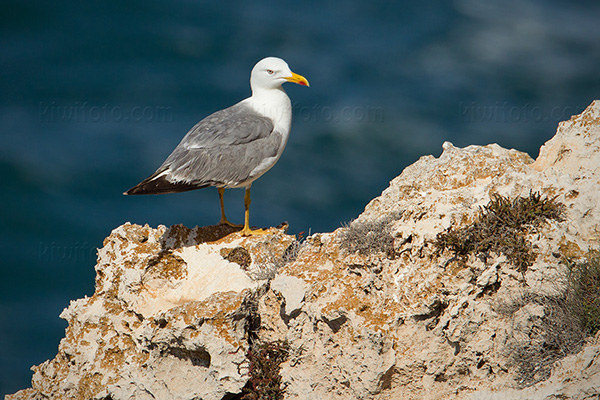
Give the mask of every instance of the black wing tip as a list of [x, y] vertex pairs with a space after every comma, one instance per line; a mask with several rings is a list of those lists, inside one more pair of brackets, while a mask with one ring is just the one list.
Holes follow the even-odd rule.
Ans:
[[211, 185], [201, 185], [182, 182], [171, 182], [163, 177], [155, 178], [150, 177], [132, 188], [123, 193], [123, 195], [143, 195], [162, 194], [184, 192], [202, 188]]
[[124, 192], [123, 191], [123, 195], [131, 195], [144, 194], [143, 190], [141, 190], [139, 185], [138, 185]]
[[124, 192], [123, 191], [123, 195], [133, 195], [154, 194], [150, 192], [152, 192], [153, 186], [151, 181], [149, 181], [150, 177], [137, 185]]

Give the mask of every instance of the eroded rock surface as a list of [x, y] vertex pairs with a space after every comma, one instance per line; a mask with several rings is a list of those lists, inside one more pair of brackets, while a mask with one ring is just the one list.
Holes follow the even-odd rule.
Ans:
[[[404, 170], [379, 197], [369, 203], [362, 214], [347, 227], [307, 238], [302, 244], [277, 229], [270, 235], [245, 238], [217, 227], [189, 229], [182, 226], [152, 228], [126, 224], [114, 230], [99, 253], [95, 296], [75, 301], [60, 315], [70, 323], [56, 358], [34, 368], [33, 387], [7, 398], [164, 399], [214, 399], [239, 398], [248, 380], [248, 350], [250, 338], [289, 343], [289, 359], [280, 366], [285, 399], [594, 399], [600, 397], [600, 336], [587, 338], [570, 353], [536, 363], [535, 354], [526, 350], [549, 348], [552, 338], [544, 330], [555, 309], [547, 300], [563, 291], [568, 259], [574, 262], [600, 246], [600, 101], [596, 101], [580, 115], [560, 124], [557, 134], [543, 146], [535, 162], [527, 154], [495, 145], [458, 148], [446, 142], [441, 157], [425, 156]], [[535, 251], [535, 261], [523, 272], [500, 254], [473, 255], [463, 261], [433, 246], [438, 233], [470, 224], [495, 194], [510, 197], [527, 196], [535, 191], [566, 205], [564, 221], [550, 220], [525, 234]]]
[[[252, 312], [253, 297], [260, 293], [267, 281], [251, 278], [277, 268], [278, 258], [294, 239], [273, 228], [273, 234], [250, 239], [242, 238], [227, 227], [211, 227], [190, 229], [180, 225], [169, 228], [125, 224], [110, 233], [98, 255], [96, 289], [93, 297], [76, 300], [60, 315], [69, 322], [65, 338], [61, 341], [57, 357], [34, 368], [33, 389], [16, 395], [15, 398], [116, 399], [222, 399], [229, 393], [239, 393], [247, 380], [248, 323]], [[244, 267], [222, 256], [238, 249], [244, 249], [252, 259]]]

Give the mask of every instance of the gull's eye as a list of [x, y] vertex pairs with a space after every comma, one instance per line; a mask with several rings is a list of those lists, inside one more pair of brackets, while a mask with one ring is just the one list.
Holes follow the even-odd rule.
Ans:
[[271, 75], [275, 72], [273, 70], [269, 69], [267, 69], [266, 72], [270, 75]]

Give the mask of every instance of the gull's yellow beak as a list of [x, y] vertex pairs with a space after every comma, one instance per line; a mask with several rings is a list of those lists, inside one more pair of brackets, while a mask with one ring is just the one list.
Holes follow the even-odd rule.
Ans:
[[293, 72], [291, 77], [286, 77], [285, 79], [289, 82], [291, 82], [299, 84], [305, 86], [310, 86], [308, 80], [302, 76]]

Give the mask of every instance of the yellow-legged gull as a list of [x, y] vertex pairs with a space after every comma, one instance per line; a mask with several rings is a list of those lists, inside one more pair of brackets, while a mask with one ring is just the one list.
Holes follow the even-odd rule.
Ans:
[[302, 76], [292, 72], [286, 62], [277, 57], [267, 57], [257, 63], [252, 70], [250, 80], [252, 96], [230, 107], [214, 113], [197, 123], [186, 135], [155, 173], [128, 191], [124, 195], [158, 194], [181, 192], [212, 186], [218, 187], [221, 210], [221, 223], [236, 226], [228, 221], [225, 216], [223, 201], [223, 193], [226, 188], [244, 188], [245, 222], [241, 233], [246, 236], [265, 232], [261, 229], [251, 230], [249, 223], [250, 189], [252, 183], [272, 167], [279, 159], [286, 145], [291, 127], [292, 111], [291, 102], [281, 85], [287, 81], [309, 86], [308, 81]]

